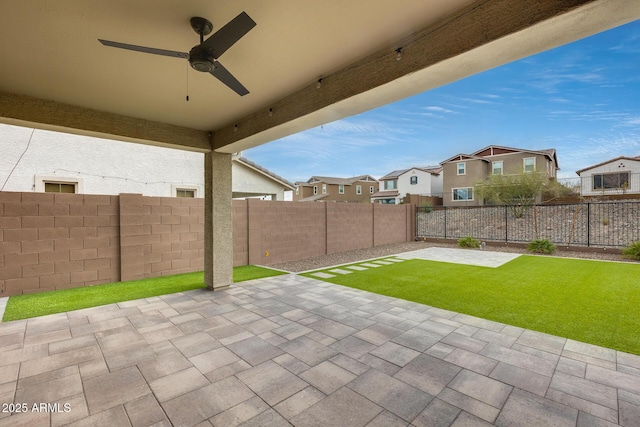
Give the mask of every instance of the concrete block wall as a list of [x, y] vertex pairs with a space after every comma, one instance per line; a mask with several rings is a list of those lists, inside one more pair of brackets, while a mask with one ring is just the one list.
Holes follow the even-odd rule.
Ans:
[[326, 203], [327, 223], [327, 253], [334, 253], [358, 249], [366, 248], [374, 246], [374, 235], [373, 231], [374, 219], [373, 210], [376, 204], [333, 203]]
[[249, 264], [249, 248], [248, 244], [249, 228], [248, 217], [248, 204], [246, 200], [232, 200], [233, 232], [234, 266], [241, 266]]
[[248, 234], [249, 264], [266, 265], [318, 256], [326, 253], [326, 218], [325, 205], [321, 203], [299, 203], [272, 201], [263, 201], [255, 199], [249, 199], [245, 201], [248, 205]]
[[119, 280], [120, 273], [118, 196], [56, 194], [40, 193], [0, 192], [0, 296], [4, 296], [54, 290], [91, 285]]
[[415, 235], [410, 233], [413, 221], [409, 221], [410, 216], [409, 209], [413, 214], [415, 210], [413, 205], [397, 205], [399, 206], [390, 205], [374, 204], [373, 214], [374, 218], [373, 242], [373, 246], [378, 246], [387, 244], [407, 241], [412, 240]]
[[[0, 192], [0, 297], [198, 271], [204, 269], [204, 199], [146, 197], [139, 194], [122, 194], [118, 196], [36, 193]], [[269, 265], [344, 251], [412, 240], [414, 236], [415, 213], [412, 205], [388, 206], [375, 204], [301, 203], [250, 199], [232, 201], [234, 266], [251, 264]]]
[[139, 194], [120, 194], [121, 247], [120, 251], [121, 265], [121, 281], [136, 280], [145, 278], [201, 271], [204, 264], [204, 212], [203, 199], [146, 197]]

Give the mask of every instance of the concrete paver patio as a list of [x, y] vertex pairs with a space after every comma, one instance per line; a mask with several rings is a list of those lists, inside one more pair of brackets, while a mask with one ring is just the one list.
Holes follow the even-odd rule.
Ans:
[[523, 426], [640, 426], [640, 357], [423, 305], [361, 291], [291, 274], [236, 284], [232, 288], [214, 293], [201, 290], [156, 297], [31, 319], [0, 324], [0, 425], [57, 426], [237, 425], [356, 426], [463, 426], [474, 425]]

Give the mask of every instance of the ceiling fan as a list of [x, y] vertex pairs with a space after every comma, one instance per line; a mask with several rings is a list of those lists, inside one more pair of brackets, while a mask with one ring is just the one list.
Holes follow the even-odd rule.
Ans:
[[139, 46], [106, 40], [98, 39], [103, 45], [118, 48], [153, 54], [187, 59], [194, 70], [202, 72], [208, 72], [242, 97], [250, 92], [217, 60], [217, 59], [257, 24], [243, 11], [205, 41], [204, 36], [208, 35], [213, 29], [212, 23], [205, 18], [194, 17], [189, 20], [193, 30], [200, 35], [200, 43], [192, 48], [189, 53]]

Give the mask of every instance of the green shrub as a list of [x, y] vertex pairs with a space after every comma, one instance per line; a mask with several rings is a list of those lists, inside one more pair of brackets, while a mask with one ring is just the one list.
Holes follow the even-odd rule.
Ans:
[[636, 260], [640, 260], [640, 241], [635, 241], [637, 242], [633, 242], [623, 249], [622, 251], [623, 257]]
[[553, 254], [557, 249], [553, 243], [547, 239], [537, 239], [527, 244], [527, 250], [532, 253], [545, 254]]
[[432, 212], [433, 208], [432, 210], [433, 207], [431, 203], [427, 201], [423, 202], [418, 206], [422, 209], [419, 210], [424, 213], [428, 213]]
[[458, 240], [458, 246], [462, 248], [479, 248], [481, 244], [482, 243], [478, 240], [469, 236], [468, 237], [462, 238]]

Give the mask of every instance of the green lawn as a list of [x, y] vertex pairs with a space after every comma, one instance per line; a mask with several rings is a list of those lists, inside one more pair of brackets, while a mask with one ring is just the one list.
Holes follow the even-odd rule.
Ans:
[[[125, 301], [162, 295], [196, 289], [204, 287], [204, 272], [198, 272], [124, 282], [120, 282], [86, 287], [10, 297], [2, 321], [9, 321], [40, 316]], [[239, 282], [266, 277], [281, 275], [286, 273], [266, 268], [254, 266], [234, 267], [233, 274], [233, 282]]]
[[640, 265], [633, 264], [523, 255], [497, 269], [431, 261], [412, 260], [321, 280], [391, 296], [538, 331], [640, 355]]

